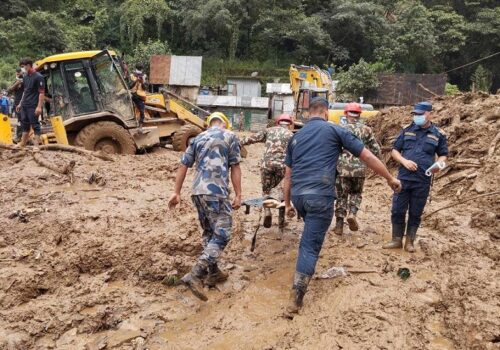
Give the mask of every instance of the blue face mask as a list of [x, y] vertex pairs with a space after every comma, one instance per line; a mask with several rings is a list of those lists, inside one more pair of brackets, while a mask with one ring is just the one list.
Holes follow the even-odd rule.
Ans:
[[416, 114], [413, 116], [413, 120], [414, 122], [417, 126], [421, 126], [425, 124], [426, 123], [426, 119], [425, 114], [421, 114], [421, 115]]

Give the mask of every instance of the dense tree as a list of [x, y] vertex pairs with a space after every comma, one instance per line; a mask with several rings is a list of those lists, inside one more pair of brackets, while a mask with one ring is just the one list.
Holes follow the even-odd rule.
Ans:
[[[132, 57], [143, 57], [144, 53], [153, 51], [203, 55], [208, 62], [223, 62], [236, 67], [241, 60], [255, 65], [250, 71], [269, 66], [285, 71], [289, 63], [325, 65], [333, 64], [347, 72], [349, 66], [357, 64], [362, 59], [376, 69], [415, 73], [440, 73], [449, 71], [449, 81], [463, 89], [469, 89], [478, 64], [465, 65], [500, 51], [500, 3], [496, 0], [226, 0], [1, 0], [0, 5], [0, 84], [7, 84], [20, 57], [30, 56], [37, 58], [57, 52], [90, 49], [113, 48]], [[491, 90], [500, 88], [500, 55], [480, 62], [485, 70], [492, 73]]]

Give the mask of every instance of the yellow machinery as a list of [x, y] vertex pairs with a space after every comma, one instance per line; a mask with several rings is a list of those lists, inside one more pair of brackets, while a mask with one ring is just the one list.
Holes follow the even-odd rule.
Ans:
[[[320, 96], [325, 98], [330, 102], [329, 115], [329, 121], [339, 124], [344, 114], [344, 104], [340, 103], [334, 103], [334, 83], [330, 75], [327, 71], [323, 70], [316, 66], [292, 65], [289, 68], [290, 83], [295, 105], [294, 110], [294, 115], [297, 126], [300, 127], [307, 118], [309, 114], [309, 102], [314, 97]], [[362, 104], [362, 111], [361, 118], [367, 119], [377, 115], [378, 111], [374, 110], [372, 105], [367, 104]]]
[[12, 131], [9, 117], [8, 116], [1, 113], [0, 114], [0, 143], [6, 144], [9, 145], [13, 143], [12, 135]]
[[[193, 109], [205, 114], [206, 112], [194, 105], [167, 91], [146, 95], [146, 120], [143, 128], [139, 129], [137, 113], [115, 53], [107, 50], [102, 51], [84, 51], [53, 55], [36, 62], [37, 70], [45, 76], [47, 94], [50, 98], [50, 104], [47, 113], [51, 119], [52, 129], [45, 141], [50, 142], [55, 138], [59, 142], [66, 142], [92, 150], [101, 150], [108, 153], [134, 154], [138, 148], [145, 148], [160, 144], [172, 144], [175, 150], [181, 151], [185, 150], [190, 139], [205, 129], [204, 121], [187, 108]], [[66, 132], [66, 141], [61, 131], [61, 126]]]

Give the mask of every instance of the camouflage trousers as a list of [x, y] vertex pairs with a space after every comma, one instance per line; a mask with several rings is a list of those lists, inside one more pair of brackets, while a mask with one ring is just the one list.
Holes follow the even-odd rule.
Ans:
[[346, 177], [338, 176], [336, 179], [336, 190], [337, 198], [335, 208], [335, 215], [342, 218], [346, 216], [348, 212], [356, 213], [359, 209], [361, 204], [362, 199], [362, 195], [365, 178], [363, 177]]
[[230, 239], [232, 230], [232, 206], [228, 199], [209, 195], [193, 195], [192, 200], [197, 210], [200, 223], [203, 230], [203, 251], [198, 260], [206, 262], [209, 266], [217, 264], [217, 260], [226, 246]]
[[274, 166], [276, 167], [271, 167], [267, 168], [263, 167], [261, 169], [261, 175], [262, 191], [264, 196], [268, 196], [271, 192], [271, 190], [280, 184], [284, 177], [285, 173], [285, 167], [278, 167]]

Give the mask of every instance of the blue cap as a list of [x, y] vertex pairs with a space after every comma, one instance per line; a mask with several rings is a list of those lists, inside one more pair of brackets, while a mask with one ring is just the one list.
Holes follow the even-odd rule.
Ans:
[[310, 107], [312, 107], [314, 105], [319, 104], [324, 106], [328, 108], [329, 106], [329, 104], [326, 98], [318, 96], [313, 98], [312, 98], [310, 102]]
[[420, 102], [416, 104], [415, 104], [414, 108], [412, 112], [414, 114], [423, 114], [423, 113], [432, 111], [432, 104], [429, 102]]

